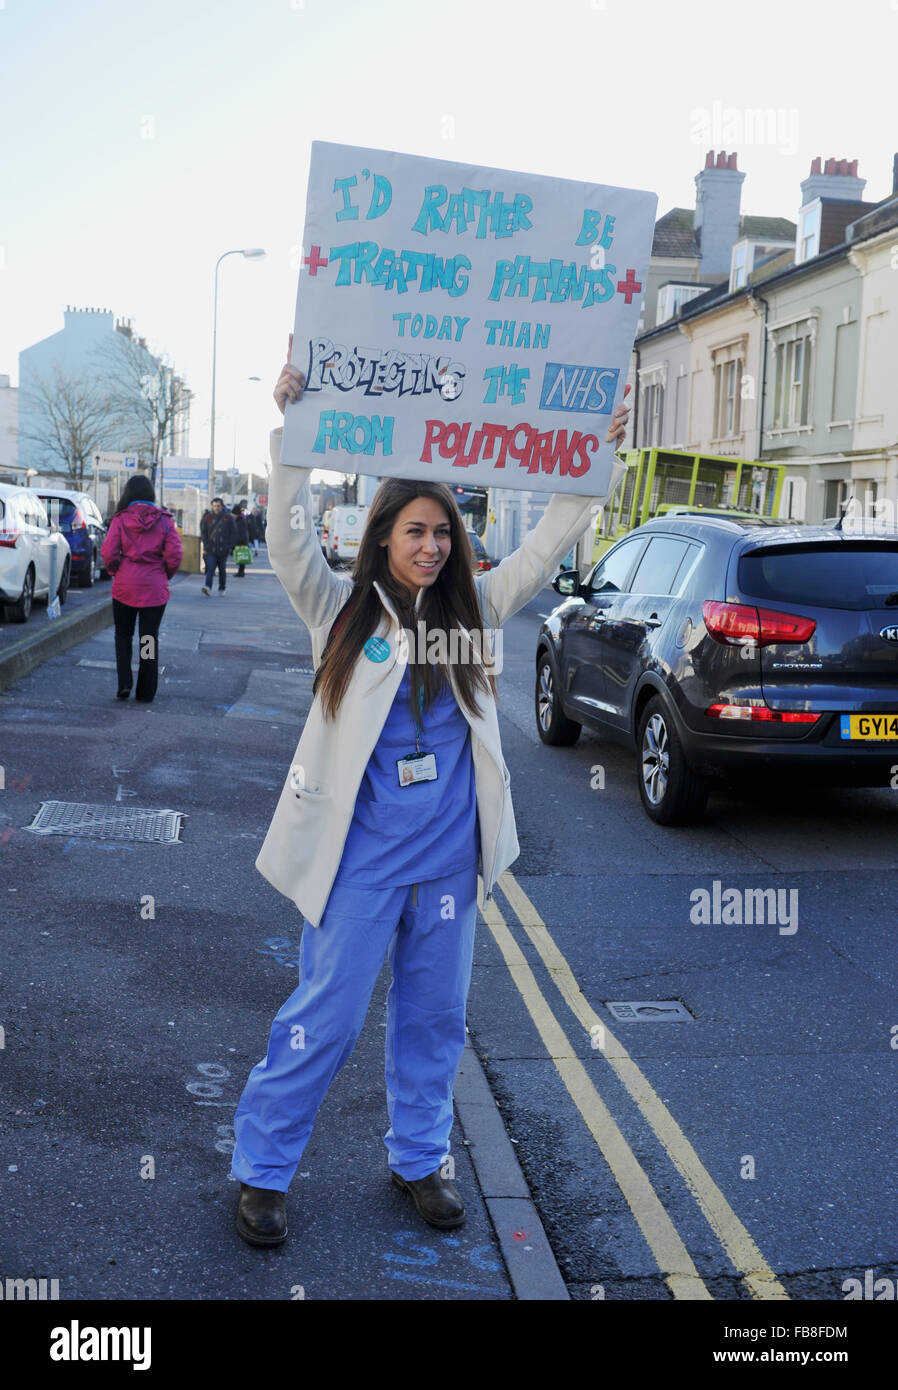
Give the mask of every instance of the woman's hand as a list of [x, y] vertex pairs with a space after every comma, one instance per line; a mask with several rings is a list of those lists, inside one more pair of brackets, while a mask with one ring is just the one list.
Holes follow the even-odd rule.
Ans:
[[[623, 443], [630, 412], [629, 407], [622, 402], [614, 411], [611, 424], [605, 442], [609, 443], [613, 441], [617, 444]], [[625, 387], [624, 398], [629, 394], [631, 388], [629, 384]]]
[[288, 359], [283, 368], [273, 393], [277, 405], [283, 415], [285, 411], [285, 406], [288, 401], [292, 403], [301, 398], [305, 382], [304, 374], [289, 361], [292, 351], [293, 334], [291, 331], [288, 342]]

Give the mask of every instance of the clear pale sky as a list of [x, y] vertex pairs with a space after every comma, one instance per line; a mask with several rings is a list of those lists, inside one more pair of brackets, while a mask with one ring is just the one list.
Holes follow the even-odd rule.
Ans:
[[[283, 361], [294, 311], [310, 142], [319, 139], [656, 191], [660, 210], [694, 205], [694, 180], [709, 147], [738, 151], [743, 212], [797, 218], [800, 184], [815, 156], [858, 159], [867, 201], [888, 196], [898, 131], [895, 109], [898, 0], [470, 0], [89, 0], [0, 0], [0, 369], [18, 383], [18, 351], [62, 328], [64, 306], [109, 308], [172, 360], [194, 391], [190, 452], [208, 455], [213, 271], [217, 256], [232, 248], [262, 246], [269, 255], [257, 263], [230, 256], [220, 270], [217, 463], [229, 464], [236, 425], [238, 462], [244, 470], [267, 457], [267, 431], [281, 420], [270, 394]], [[775, 110], [778, 135], [746, 128], [746, 111]], [[698, 130], [701, 109], [719, 126], [709, 142]], [[723, 138], [724, 122], [735, 120], [744, 138]]]

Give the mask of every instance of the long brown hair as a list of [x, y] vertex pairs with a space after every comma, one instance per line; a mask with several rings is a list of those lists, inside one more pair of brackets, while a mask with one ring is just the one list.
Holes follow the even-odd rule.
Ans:
[[[320, 694], [325, 718], [335, 716], [367, 639], [374, 634], [383, 617], [383, 606], [374, 586], [375, 579], [389, 596], [401, 625], [414, 636], [416, 662], [410, 661], [412, 708], [416, 707], [421, 688], [426, 709], [448, 681], [444, 664], [422, 659], [418, 623], [425, 623], [425, 633], [442, 632], [450, 655], [456, 651], [462, 659], [452, 664], [460, 699], [472, 715], [477, 715], [477, 691], [497, 693], [496, 680], [488, 664], [491, 654], [472, 575], [473, 555], [462, 516], [450, 488], [442, 483], [395, 478], [382, 480], [370, 507], [353, 570], [353, 590], [332, 627], [313, 684], [313, 694]], [[421, 496], [435, 500], [444, 509], [450, 526], [450, 552], [435, 581], [424, 595], [417, 613], [410, 591], [390, 571], [387, 549], [380, 542], [387, 540], [402, 509]], [[474, 656], [462, 629], [474, 637]]]
[[124, 487], [116, 509], [116, 514], [124, 511], [133, 503], [137, 501], [146, 501], [155, 504], [155, 491], [151, 481], [145, 474], [137, 473], [129, 478]]

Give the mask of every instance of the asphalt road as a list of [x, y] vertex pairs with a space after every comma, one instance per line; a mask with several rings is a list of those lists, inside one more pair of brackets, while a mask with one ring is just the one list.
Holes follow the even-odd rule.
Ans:
[[[547, 1044], [492, 932], [482, 930], [469, 1011], [472, 1031], [573, 1298], [661, 1298], [678, 1296], [670, 1267], [684, 1269], [697, 1297], [696, 1275], [713, 1298], [844, 1299], [843, 1281], [866, 1273], [898, 1283], [895, 1166], [898, 960], [894, 890], [898, 847], [898, 791], [807, 788], [795, 780], [745, 792], [734, 786], [712, 797], [706, 823], [686, 830], [657, 827], [641, 811], [632, 753], [584, 731], [572, 748], [548, 748], [537, 737], [533, 706], [535, 637], [553, 596], [547, 590], [505, 626], [502, 743], [510, 769], [521, 851], [498, 907], [567, 1041]], [[696, 889], [712, 890], [715, 879], [725, 889], [785, 889], [776, 920], [748, 925], [692, 922]], [[692, 1020], [619, 1021], [605, 1005], [621, 1001], [681, 1001]], [[565, 1056], [573, 1053], [588, 1075], [579, 1107], [564, 1082]], [[615, 1153], [599, 1108], [603, 1103], [619, 1128], [625, 1151]], [[675, 1242], [677, 1233], [694, 1267], [694, 1277]], [[521, 920], [544, 924], [534, 928], [535, 945]]]
[[[327, 1096], [289, 1197], [289, 1242], [274, 1252], [247, 1248], [232, 1229], [238, 1190], [228, 1177], [230, 1120], [248, 1071], [264, 1052], [271, 1018], [293, 988], [302, 918], [253, 867], [308, 705], [309, 638], [263, 559], [221, 597], [202, 597], [200, 576], [177, 577], [159, 643], [164, 673], [154, 705], [116, 702], [111, 629], [48, 661], [0, 695], [0, 925], [4, 941], [4, 1052], [1, 1274], [60, 1279], [62, 1299], [513, 1299], [512, 1287], [458, 1124], [452, 1142], [469, 1222], [450, 1237], [431, 1230], [387, 1181], [382, 1037], [386, 972], [382, 973], [358, 1048]], [[499, 715], [523, 851], [479, 924], [468, 1023], [572, 1299], [843, 1299], [846, 1278], [898, 1278], [894, 1209], [896, 954], [893, 944], [897, 793], [808, 790], [796, 785], [714, 798], [705, 826], [672, 832], [650, 824], [639, 806], [632, 755], [585, 733], [572, 749], [547, 749], [537, 738], [532, 705], [534, 637], [553, 595], [547, 590], [506, 626]], [[30, 832], [38, 808], [48, 800], [183, 812], [182, 842], [169, 846]], [[784, 888], [795, 928], [693, 924], [690, 894], [717, 881], [725, 888]], [[681, 1001], [691, 1018], [619, 1021], [606, 1006], [613, 1001]]]

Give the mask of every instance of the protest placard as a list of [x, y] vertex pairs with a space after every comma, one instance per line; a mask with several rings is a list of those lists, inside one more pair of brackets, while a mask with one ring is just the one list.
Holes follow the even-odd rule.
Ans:
[[649, 264], [657, 201], [654, 193], [315, 141], [312, 146], [302, 261], [295, 316], [293, 361], [307, 376], [304, 400], [286, 407], [282, 460], [290, 465], [490, 486], [604, 496], [611, 476], [614, 446], [605, 442], [613, 410], [621, 402]]

